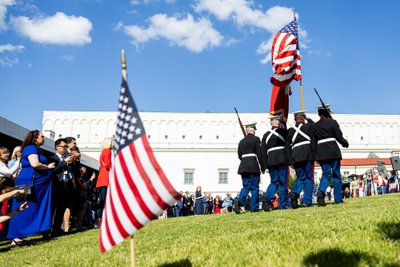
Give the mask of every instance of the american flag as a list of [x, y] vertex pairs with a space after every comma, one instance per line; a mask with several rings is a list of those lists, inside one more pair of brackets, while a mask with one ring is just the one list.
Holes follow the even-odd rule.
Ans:
[[296, 17], [294, 20], [279, 31], [274, 38], [271, 51], [274, 76], [272, 76], [270, 80], [273, 85], [282, 87], [290, 83], [293, 79], [297, 80], [301, 80], [301, 71], [300, 56], [298, 40], [298, 25]]
[[129, 90], [127, 82], [123, 79], [121, 87], [119, 102], [113, 166], [110, 172], [109, 183], [104, 211], [103, 212], [100, 233], [100, 248], [103, 253], [109, 250], [116, 245], [122, 243], [124, 239], [132, 235], [147, 223], [156, 218], [168, 207], [175, 203], [179, 196], [178, 192], [175, 190], [167, 178], [156, 160], [147, 138], [144, 127], [135, 104]]

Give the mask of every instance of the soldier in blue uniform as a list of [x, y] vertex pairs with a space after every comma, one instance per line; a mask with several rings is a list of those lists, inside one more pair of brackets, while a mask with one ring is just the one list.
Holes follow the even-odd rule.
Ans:
[[284, 128], [282, 124], [282, 115], [278, 115], [270, 117], [272, 128], [264, 134], [261, 144], [261, 151], [262, 161], [264, 165], [268, 169], [271, 181], [265, 193], [265, 200], [262, 207], [266, 212], [272, 209], [272, 202], [278, 189], [280, 190], [279, 199], [279, 209], [285, 209], [289, 206], [288, 199], [288, 160], [285, 147], [287, 135], [287, 129]]
[[[315, 143], [311, 130], [313, 121], [307, 117], [304, 110], [298, 112], [294, 112], [295, 121], [295, 125], [288, 130], [288, 134], [286, 142], [288, 148], [289, 156], [288, 156], [295, 169], [297, 177], [292, 191], [289, 196], [291, 200], [291, 205], [293, 209], [298, 208], [298, 200], [301, 192], [304, 188], [304, 203], [307, 207], [312, 205], [312, 196], [314, 185], [314, 171]], [[307, 120], [310, 123], [306, 123]]]
[[319, 162], [322, 170], [322, 176], [317, 194], [317, 201], [319, 206], [325, 206], [325, 192], [329, 184], [329, 180], [333, 178], [334, 194], [334, 199], [335, 203], [342, 203], [342, 183], [340, 171], [340, 162], [342, 158], [341, 152], [337, 143], [338, 142], [345, 148], [349, 147], [348, 141], [344, 138], [337, 121], [331, 118], [330, 113], [329, 105], [325, 105], [326, 109], [322, 106], [317, 107], [320, 120], [312, 125], [312, 129], [313, 135], [317, 144], [317, 152], [315, 160]]
[[234, 201], [235, 205], [234, 210], [237, 215], [244, 211], [244, 206], [246, 198], [251, 191], [250, 206], [251, 211], [255, 212], [259, 211], [259, 192], [260, 172], [264, 173], [265, 169], [263, 164], [261, 160], [260, 145], [260, 138], [255, 135], [256, 128], [256, 124], [257, 123], [253, 122], [245, 125], [247, 135], [239, 142], [238, 149], [238, 156], [241, 161], [239, 166], [238, 173], [241, 175], [243, 187], [240, 192], [239, 197]]

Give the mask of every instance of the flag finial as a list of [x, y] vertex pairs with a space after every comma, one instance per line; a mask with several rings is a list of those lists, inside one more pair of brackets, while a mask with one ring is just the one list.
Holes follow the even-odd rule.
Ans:
[[294, 20], [298, 19], [296, 17], [296, 13], [294, 8], [292, 9], [293, 15]]
[[126, 60], [124, 50], [123, 48], [121, 51], [121, 61], [122, 67], [121, 65], [122, 69], [122, 75], [125, 81], [126, 79], [127, 81], [126, 72]]

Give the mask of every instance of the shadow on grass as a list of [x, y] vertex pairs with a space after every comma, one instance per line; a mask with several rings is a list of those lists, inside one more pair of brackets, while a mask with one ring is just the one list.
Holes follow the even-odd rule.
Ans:
[[181, 260], [170, 263], [165, 263], [158, 266], [160, 267], [191, 267], [192, 265], [189, 259], [187, 258], [185, 259], [181, 259]]
[[371, 256], [366, 253], [355, 251], [348, 252], [340, 250], [338, 247], [333, 249], [329, 249], [320, 251], [316, 253], [313, 253], [305, 257], [302, 262], [304, 266], [315, 266], [334, 267], [339, 266], [344, 267], [367, 266], [375, 266], [378, 264], [378, 260]]
[[378, 224], [378, 228], [379, 232], [383, 234], [386, 238], [396, 241], [400, 240], [400, 222], [382, 222]]
[[[25, 247], [39, 245], [41, 244], [50, 242], [64, 236], [68, 236], [83, 232], [91, 229], [82, 229], [80, 230], [76, 230], [72, 232], [66, 233], [56, 236], [51, 236], [48, 234], [39, 234], [28, 237], [23, 239], [23, 243], [15, 247]], [[0, 252], [6, 252], [12, 249], [14, 246], [11, 245], [11, 240], [4, 240], [0, 241]]]

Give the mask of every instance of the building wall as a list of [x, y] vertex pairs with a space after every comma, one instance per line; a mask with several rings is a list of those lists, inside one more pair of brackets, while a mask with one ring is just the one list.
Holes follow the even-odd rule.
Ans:
[[[230, 191], [235, 192], [241, 189], [241, 181], [240, 176], [236, 174], [239, 161], [236, 153], [238, 141], [243, 137], [235, 113], [187, 113], [165, 112], [140, 112], [149, 141], [160, 164], [169, 178], [178, 190], [191, 191], [198, 185], [203, 186], [203, 191], [220, 192]], [[334, 118], [339, 122], [344, 135], [350, 142], [350, 149], [342, 149], [343, 158], [366, 158], [372, 151], [379, 157], [386, 158], [391, 156], [391, 151], [400, 151], [400, 115], [335, 114]], [[113, 136], [115, 129], [116, 112], [50, 111], [44, 111], [43, 118], [43, 132], [53, 131], [56, 138], [70, 136], [75, 137], [82, 152], [97, 159], [100, 153], [100, 144], [105, 137]], [[270, 127], [267, 113], [242, 113], [241, 118], [243, 123], [254, 121], [258, 122], [256, 135], [261, 137]], [[194, 169], [193, 184], [184, 184], [184, 169]], [[220, 169], [228, 170], [228, 184], [219, 184], [218, 177]], [[364, 168], [345, 167], [341, 171], [363, 173]], [[262, 178], [262, 184], [267, 184], [270, 178], [266, 173]], [[308, 114], [312, 119], [317, 120], [317, 114]], [[292, 125], [292, 114], [288, 126]], [[320, 170], [316, 169], [316, 174], [321, 175]]]

